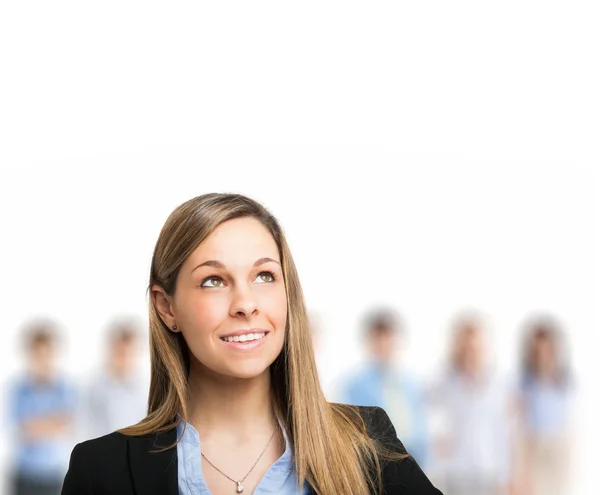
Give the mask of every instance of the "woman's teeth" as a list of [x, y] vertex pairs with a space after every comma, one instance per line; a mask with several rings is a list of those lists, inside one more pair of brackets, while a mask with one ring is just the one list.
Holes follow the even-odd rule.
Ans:
[[262, 333], [253, 333], [236, 336], [222, 337], [221, 340], [228, 342], [244, 342], [261, 339], [266, 335], [266, 331]]

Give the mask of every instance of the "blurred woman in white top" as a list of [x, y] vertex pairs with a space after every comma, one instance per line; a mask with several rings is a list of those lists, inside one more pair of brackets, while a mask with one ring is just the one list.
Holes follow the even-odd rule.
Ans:
[[102, 436], [139, 421], [145, 417], [147, 412], [147, 400], [148, 380], [141, 372], [139, 368], [141, 327], [141, 322], [132, 317], [122, 317], [111, 322], [107, 335], [105, 364], [103, 368], [95, 373], [86, 386], [85, 401], [82, 420], [85, 438], [94, 438]]
[[430, 397], [434, 415], [438, 421], [438, 429], [434, 444], [433, 467], [445, 495], [502, 495], [508, 493], [511, 482], [512, 470], [510, 412], [510, 396], [507, 388], [493, 370], [488, 359], [488, 348], [481, 318], [472, 314], [465, 314], [457, 318], [454, 324], [449, 363], [444, 375], [434, 386]]

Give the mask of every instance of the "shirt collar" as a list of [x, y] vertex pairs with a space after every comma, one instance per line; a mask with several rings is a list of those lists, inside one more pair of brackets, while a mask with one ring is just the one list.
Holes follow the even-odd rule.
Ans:
[[[177, 418], [179, 421], [176, 428], [177, 432], [177, 439], [181, 438], [181, 442], [199, 447], [201, 446], [199, 435], [196, 429], [189, 423], [184, 420], [178, 413]], [[288, 435], [286, 429], [280, 420], [278, 419], [280, 429], [282, 430], [285, 442], [285, 450], [279, 461], [286, 461], [293, 457]]]

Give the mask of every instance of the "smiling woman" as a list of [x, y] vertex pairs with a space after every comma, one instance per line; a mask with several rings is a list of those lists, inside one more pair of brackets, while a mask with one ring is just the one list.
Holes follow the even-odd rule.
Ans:
[[63, 495], [100, 493], [181, 495], [242, 493], [314, 494], [439, 494], [401, 444], [385, 411], [375, 407], [357, 407], [327, 402], [319, 384], [304, 301], [294, 262], [280, 225], [264, 207], [245, 196], [230, 194], [208, 194], [186, 201], [169, 216], [159, 236], [152, 259], [149, 288], [151, 299], [149, 311], [151, 358], [152, 364], [148, 416], [137, 425], [75, 446], [63, 489]]
[[218, 382], [240, 378], [266, 381], [268, 368], [280, 353], [283, 346], [287, 315], [286, 292], [277, 244], [268, 230], [255, 217], [239, 217], [222, 222], [189, 254], [179, 270], [173, 293], [169, 293], [159, 282], [151, 285], [153, 301], [162, 321], [173, 331], [182, 333], [190, 355], [190, 377], [194, 386], [200, 388], [193, 397], [204, 396], [205, 375], [220, 376]]

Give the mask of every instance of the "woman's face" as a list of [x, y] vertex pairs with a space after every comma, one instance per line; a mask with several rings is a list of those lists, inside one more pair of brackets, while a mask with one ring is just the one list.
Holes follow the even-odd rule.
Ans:
[[482, 369], [485, 361], [485, 344], [483, 336], [479, 328], [470, 324], [466, 324], [462, 329], [462, 333], [458, 337], [458, 353], [459, 365], [465, 373], [477, 373]]
[[284, 340], [287, 315], [287, 301], [282, 269], [277, 244], [268, 230], [256, 219], [250, 217], [231, 220], [223, 223], [204, 240], [186, 260], [178, 275], [175, 292], [171, 306], [175, 323], [183, 334], [191, 353], [192, 364], [202, 370], [237, 378], [250, 378], [260, 375], [270, 366], [281, 351]]
[[538, 373], [545, 374], [554, 372], [557, 364], [554, 346], [550, 338], [546, 336], [539, 336], [534, 340], [533, 349], [533, 355], [534, 365]]

